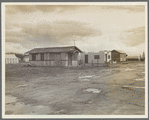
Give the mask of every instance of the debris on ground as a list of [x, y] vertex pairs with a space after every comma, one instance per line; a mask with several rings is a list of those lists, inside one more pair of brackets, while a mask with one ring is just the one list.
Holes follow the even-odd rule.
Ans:
[[24, 63], [26, 64], [21, 64], [22, 68], [23, 67], [31, 66], [34, 67], [36, 65], [29, 63]]
[[127, 69], [124, 70], [127, 71], [131, 71], [135, 69], [131, 69], [127, 68]]
[[89, 92], [96, 93], [100, 93], [101, 91], [101, 89], [96, 89], [90, 88], [83, 91], [84, 92]]

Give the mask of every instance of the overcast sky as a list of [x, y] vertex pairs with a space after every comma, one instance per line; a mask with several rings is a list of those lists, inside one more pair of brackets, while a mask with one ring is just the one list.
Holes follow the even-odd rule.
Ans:
[[125, 52], [129, 55], [140, 55], [145, 49], [145, 18], [146, 20], [145, 11], [145, 6], [141, 5], [81, 5], [6, 5], [5, 10], [5, 42], [6, 52], [16, 52], [23, 53], [34, 48], [39, 47], [48, 47], [74, 45], [74, 39], [75, 41], [75, 45], [83, 51], [90, 52], [97, 52], [103, 50], [111, 50], [115, 49], [117, 50], [121, 50]]

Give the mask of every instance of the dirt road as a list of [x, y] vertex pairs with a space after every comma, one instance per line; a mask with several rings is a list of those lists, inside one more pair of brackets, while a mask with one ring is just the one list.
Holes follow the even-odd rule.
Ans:
[[145, 69], [144, 62], [134, 62], [136, 63], [122, 64], [118, 64], [112, 65], [108, 67], [95, 67], [77, 68], [43, 67], [22, 67], [19, 65], [7, 65], [6, 69], [5, 96], [6, 94], [5, 113], [7, 115], [30, 115], [34, 114], [39, 115], [55, 115], [55, 114], [59, 115], [63, 114], [68, 115], [145, 115], [145, 78]]

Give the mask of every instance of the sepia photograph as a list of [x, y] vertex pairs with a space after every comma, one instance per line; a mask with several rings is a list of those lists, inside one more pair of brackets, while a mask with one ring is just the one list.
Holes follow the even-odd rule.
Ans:
[[2, 8], [1, 15], [2, 13], [2, 60], [2, 117], [5, 118], [148, 118], [148, 24], [147, 2], [63, 2], [14, 2], [3, 2], [1, 6]]

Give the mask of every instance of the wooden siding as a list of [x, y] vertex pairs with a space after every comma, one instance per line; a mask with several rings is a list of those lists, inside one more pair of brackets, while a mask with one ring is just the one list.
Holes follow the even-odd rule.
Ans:
[[55, 54], [54, 53], [50, 53], [49, 56], [49, 60], [55, 60]]
[[72, 61], [72, 66], [78, 66], [78, 61]]
[[56, 61], [30, 61], [30, 63], [36, 66], [55, 66], [54, 63]]
[[48, 53], [44, 53], [44, 60], [48, 60], [48, 56], [47, 58]]
[[116, 51], [113, 51], [111, 52], [112, 54], [111, 58], [112, 56], [111, 60], [113, 61], [115, 61], [119, 62], [120, 60], [120, 53]]
[[[36, 54], [36, 60], [32, 60], [32, 54], [29, 54], [30, 59], [30, 63], [35, 65], [36, 66], [68, 66], [68, 53], [44, 53], [44, 60], [41, 60], [41, 53], [37, 53], [39, 54]], [[74, 55], [74, 60], [72, 60], [72, 66], [77, 66], [78, 64], [78, 53]]]
[[78, 53], [74, 53], [73, 55], [72, 53], [72, 60], [78, 60]]
[[120, 61], [126, 61], [126, 54], [124, 53], [122, 54], [120, 54]]
[[29, 54], [29, 61], [32, 61], [32, 54]]
[[68, 61], [61, 61], [61, 66], [68, 66]]
[[61, 60], [66, 60], [66, 53], [61, 53]]
[[41, 54], [36, 54], [36, 60], [39, 60], [37, 61], [41, 60]]

